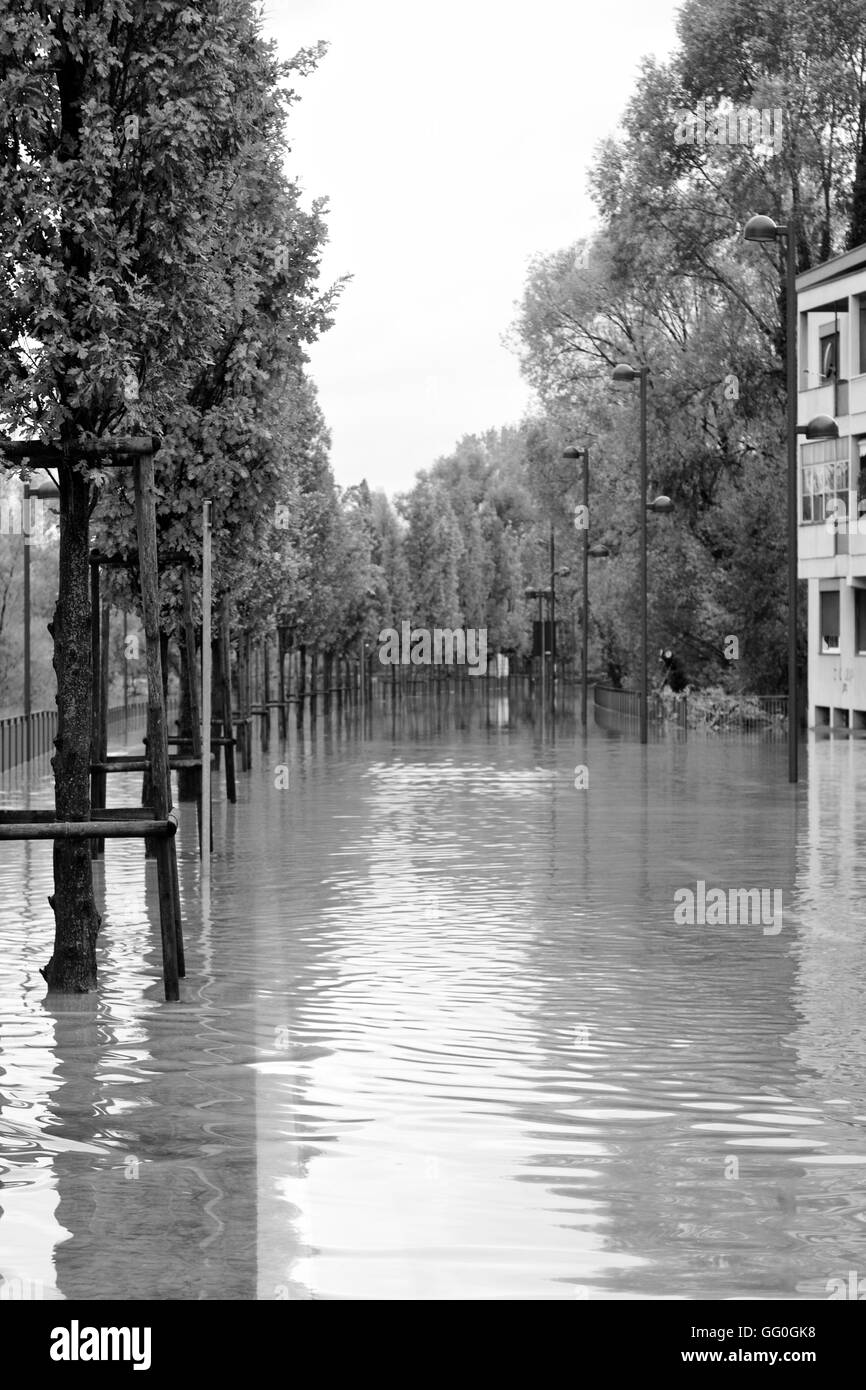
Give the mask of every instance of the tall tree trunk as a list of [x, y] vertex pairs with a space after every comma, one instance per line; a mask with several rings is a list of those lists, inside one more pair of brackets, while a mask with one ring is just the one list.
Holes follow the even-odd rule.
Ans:
[[[181, 664], [179, 736], [189, 739], [188, 747], [194, 757], [201, 757], [201, 714], [198, 691], [197, 645], [193, 619], [191, 579], [188, 565], [184, 566], [182, 574], [182, 621], [179, 631]], [[200, 769], [179, 769], [178, 774], [178, 797], [180, 801], [196, 799], [201, 796], [202, 782]]]
[[[77, 472], [68, 457], [58, 467], [60, 508], [59, 580], [57, 604], [50, 630], [55, 641], [53, 662], [57, 678], [58, 727], [52, 764], [55, 777], [55, 809], [58, 820], [89, 817], [92, 695], [91, 610], [89, 595], [89, 517], [90, 483], [86, 472]], [[53, 860], [55, 890], [49, 901], [55, 916], [54, 953], [42, 971], [50, 992], [67, 993], [85, 992], [97, 988], [96, 941], [101, 921], [94, 902], [90, 842], [82, 841], [54, 841]], [[54, 23], [61, 56], [56, 68], [60, 109], [59, 118], [64, 161], [81, 159], [83, 64], [68, 48], [61, 14]], [[66, 264], [73, 277], [87, 277], [91, 260], [74, 227], [61, 221], [60, 234]], [[71, 442], [86, 420], [71, 418], [64, 428], [64, 437]], [[60, 380], [61, 398], [72, 392], [72, 381]], [[69, 372], [77, 365], [73, 352], [66, 363]]]
[[296, 691], [296, 724], [298, 728], [302, 727], [304, 720], [304, 705], [306, 690], [306, 645], [302, 643], [298, 649], [298, 661]]
[[866, 243], [866, 99], [862, 99], [859, 106], [857, 158], [852, 193], [852, 203], [847, 242], [847, 249], [852, 249]]
[[[65, 460], [58, 469], [60, 502], [59, 591], [51, 631], [54, 641], [54, 666], [57, 678], [58, 727], [52, 764], [55, 777], [55, 808], [58, 821], [90, 817], [91, 678], [91, 615], [89, 593], [89, 479]], [[97, 987], [96, 942], [101, 920], [93, 896], [92, 864], [89, 841], [54, 841], [53, 861], [55, 892], [49, 899], [55, 915], [54, 953], [41, 971], [52, 993], [77, 993], [90, 991]]]
[[279, 702], [278, 735], [281, 742], [287, 738], [287, 717], [286, 701], [287, 693], [285, 675], [286, 649], [286, 640], [285, 629], [278, 624], [277, 631], [278, 681], [277, 698]]
[[262, 694], [261, 703], [264, 709], [264, 713], [261, 717], [261, 749], [266, 752], [269, 748], [270, 728], [270, 657], [269, 634], [265, 633], [261, 640], [262, 646], [262, 675], [261, 684]]
[[[192, 729], [192, 703], [191, 686], [195, 678], [195, 649], [190, 660], [185, 631], [181, 631], [179, 638], [181, 668], [180, 673], [180, 700], [178, 726], [178, 735], [189, 742], [171, 746], [187, 756], [193, 754]], [[198, 793], [198, 772], [191, 768], [181, 768], [178, 772], [178, 801], [193, 801]]]

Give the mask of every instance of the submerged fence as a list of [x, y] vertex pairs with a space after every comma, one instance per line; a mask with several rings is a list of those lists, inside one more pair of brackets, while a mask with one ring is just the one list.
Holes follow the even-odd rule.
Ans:
[[[618, 689], [612, 686], [596, 685], [594, 689], [594, 701], [596, 708], [607, 711], [637, 722], [640, 717], [641, 694], [637, 691]], [[655, 722], [671, 722], [680, 727], [687, 727], [688, 715], [687, 697], [680, 697], [668, 702], [660, 693], [650, 692], [647, 704], [647, 718]]]
[[[53, 754], [57, 727], [57, 710], [32, 712], [29, 717], [29, 754], [27, 737], [28, 716], [19, 715], [0, 720], [0, 774], [35, 758]], [[145, 728], [147, 719], [147, 700], [130, 700], [127, 706], [110, 707], [107, 714], [108, 737], [121, 738], [128, 732]], [[178, 700], [173, 696], [167, 703], [167, 715], [176, 712]]]
[[[706, 699], [698, 695], [690, 700], [689, 696], [651, 692], [648, 698], [647, 719], [657, 723], [667, 723], [679, 728], [704, 728], [714, 731], [728, 730], [740, 732], [783, 732], [787, 725], [787, 695], [755, 696], [725, 696]], [[610, 712], [628, 720], [639, 721], [641, 696], [639, 691], [618, 689], [611, 686], [595, 684], [593, 694], [596, 709]]]

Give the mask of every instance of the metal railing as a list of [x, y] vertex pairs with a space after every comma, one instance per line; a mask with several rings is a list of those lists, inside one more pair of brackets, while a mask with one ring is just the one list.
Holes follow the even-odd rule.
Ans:
[[[0, 720], [0, 774], [27, 762], [27, 717], [23, 714]], [[57, 727], [57, 710], [30, 712], [30, 740], [29, 759], [33, 759], [53, 754]], [[137, 699], [129, 702], [126, 709], [122, 706], [109, 707], [107, 721], [108, 734], [116, 738], [145, 727], [147, 717], [147, 700]], [[174, 695], [167, 701], [167, 718], [178, 713], [179, 701]]]
[[704, 715], [704, 722], [712, 729], [751, 733], [781, 733], [787, 729], [788, 700], [786, 695], [734, 697]]
[[593, 697], [596, 707], [638, 720], [640, 713], [641, 692], [621, 689], [610, 686], [595, 684], [593, 691]]
[[[641, 692], [634, 690], [626, 690], [596, 683], [593, 689], [594, 702], [596, 707], [638, 722], [640, 717]], [[687, 697], [681, 697], [673, 701], [666, 701], [659, 692], [649, 692], [647, 710], [648, 719], [656, 721], [669, 721], [683, 727], [687, 725], [688, 711]]]
[[[670, 697], [651, 691], [648, 701], [648, 719], [659, 722], [666, 721], [679, 727], [704, 726], [710, 729], [743, 732], [766, 732], [781, 731], [786, 727], [788, 702], [786, 695], [752, 696], [730, 696], [715, 701], [705, 707], [698, 696], [690, 702], [688, 696]], [[594, 701], [596, 708], [639, 722], [641, 692], [597, 684], [594, 688]]]

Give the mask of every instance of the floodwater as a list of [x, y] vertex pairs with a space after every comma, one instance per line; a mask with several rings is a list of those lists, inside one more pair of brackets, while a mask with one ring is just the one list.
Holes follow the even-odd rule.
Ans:
[[[524, 700], [473, 689], [464, 699], [412, 697], [397, 712], [377, 706], [367, 723], [333, 713], [256, 757], [232, 808], [215, 780], [215, 851], [209, 900], [201, 894], [193, 808], [184, 804], [178, 840], [188, 966], [180, 1005], [163, 1002], [154, 869], [137, 841], [110, 843], [95, 876], [103, 918], [98, 996], [48, 1000], [39, 970], [52, 951], [51, 852], [48, 843], [2, 844], [0, 871], [0, 1297], [118, 1299], [636, 1299], [824, 1299], [866, 1265], [866, 807], [866, 744], [857, 740], [812, 743], [799, 789], [787, 785], [785, 743], [665, 735], [641, 750], [630, 730], [592, 727], [587, 740], [567, 711], [551, 734]], [[781, 891], [781, 916], [737, 924], [675, 921], [675, 905], [698, 886]], [[52, 804], [48, 766], [34, 765], [31, 805]], [[138, 777], [114, 779], [111, 804], [138, 799]], [[23, 786], [0, 784], [3, 805], [23, 804]]]

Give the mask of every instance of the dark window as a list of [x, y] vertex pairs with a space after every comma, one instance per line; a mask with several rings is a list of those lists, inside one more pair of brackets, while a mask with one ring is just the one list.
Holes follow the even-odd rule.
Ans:
[[821, 652], [825, 654], [839, 651], [840, 613], [840, 599], [839, 590], [833, 591], [821, 591], [820, 596], [820, 628]]
[[839, 332], [832, 328], [827, 330], [822, 330], [820, 336], [820, 376], [822, 383], [839, 377]]
[[866, 297], [860, 297], [859, 302], [859, 371], [862, 374], [866, 373]]
[[856, 651], [858, 655], [866, 655], [866, 588], [855, 588], [854, 592], [855, 598], [855, 629]]

